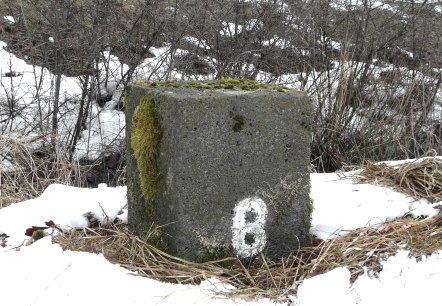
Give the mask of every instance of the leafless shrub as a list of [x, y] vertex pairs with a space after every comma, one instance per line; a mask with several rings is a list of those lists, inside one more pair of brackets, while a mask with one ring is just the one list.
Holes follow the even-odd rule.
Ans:
[[61, 154], [54, 153], [50, 147], [50, 136], [30, 138], [21, 138], [19, 139], [0, 135], [0, 208], [4, 207], [12, 203], [18, 202], [39, 196], [49, 185], [54, 183], [80, 187], [95, 187], [100, 183], [106, 183], [113, 186], [120, 185], [125, 185], [125, 166], [124, 157], [119, 153], [110, 153], [92, 162], [88, 160], [84, 161], [69, 160]]
[[[316, 35], [312, 46], [321, 51], [323, 63], [335, 62], [333, 69], [319, 70], [315, 67], [302, 73], [301, 86], [310, 93], [316, 104], [315, 127], [312, 149], [312, 157], [319, 170], [326, 171], [335, 170], [346, 164], [358, 164], [365, 159], [380, 160], [410, 158], [420, 156], [432, 147], [437, 150], [441, 149], [433, 132], [434, 112], [440, 102], [436, 99], [440, 86], [440, 65], [436, 59], [440, 56], [440, 48], [433, 48], [441, 42], [441, 34], [431, 30], [430, 25], [440, 24], [440, 19], [431, 5], [400, 2], [394, 2], [390, 5], [364, 1], [359, 2], [349, 1], [343, 10], [332, 1], [320, 1], [310, 5], [304, 16], [309, 17], [305, 21]], [[432, 33], [428, 39], [423, 39], [428, 31]]]
[[[120, 73], [118, 86], [124, 89], [135, 77], [146, 79], [167, 79], [177, 76], [183, 79], [237, 77], [287, 85], [307, 91], [315, 103], [312, 160], [320, 171], [333, 171], [346, 164], [359, 163], [364, 159], [380, 160], [416, 157], [431, 149], [442, 150], [439, 117], [435, 117], [435, 110], [441, 103], [442, 36], [438, 30], [442, 25], [442, 20], [435, 3], [394, 1], [383, 3], [372, 1], [235, 1], [231, 0], [209, 1], [165, 1], [117, 0], [105, 1], [49, 1], [50, 6], [31, 0], [23, 1], [5, 0], [0, 7], [18, 20], [14, 25], [2, 25], [2, 32], [10, 47], [15, 53], [28, 56], [28, 61], [47, 67], [55, 73], [51, 125], [45, 132], [55, 136], [58, 129], [60, 94], [56, 87], [61, 73], [78, 76], [83, 92], [78, 101], [76, 125], [67, 142], [71, 158], [85, 124], [90, 116], [90, 105], [108, 95], [109, 54], [117, 55], [128, 68]], [[138, 75], [137, 67], [150, 56], [153, 47], [167, 46], [167, 51], [151, 66], [148, 75]], [[52, 44], [49, 37], [55, 38]]]

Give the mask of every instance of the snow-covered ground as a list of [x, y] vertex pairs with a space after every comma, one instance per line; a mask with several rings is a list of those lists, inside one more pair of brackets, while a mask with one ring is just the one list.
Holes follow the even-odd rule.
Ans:
[[[110, 188], [102, 184], [97, 189], [84, 189], [60, 185], [50, 185], [40, 197], [0, 209], [0, 305], [208, 305], [274, 305], [279, 303], [268, 299], [246, 300], [225, 298], [214, 293], [230, 289], [215, 279], [210, 279], [197, 286], [164, 283], [136, 275], [132, 272], [107, 261], [102, 254], [65, 251], [58, 245], [52, 243], [49, 236], [27, 246], [25, 231], [32, 226], [44, 226], [46, 221], [52, 221], [63, 230], [84, 228], [88, 226], [88, 216], [92, 215], [103, 224], [117, 219], [127, 222], [126, 197], [126, 187]], [[403, 250], [382, 263], [384, 269], [375, 276], [368, 271], [351, 284], [349, 271], [345, 266], [308, 279], [298, 288], [298, 295], [290, 298], [295, 305], [441, 305], [439, 288], [442, 283], [442, 250], [417, 260]], [[424, 200], [418, 201], [390, 189], [366, 184], [354, 184], [346, 175], [330, 174], [311, 174], [311, 196], [314, 202], [311, 233], [322, 239], [327, 239], [364, 226], [372, 226], [408, 214], [420, 217], [431, 217], [439, 212], [434, 207], [440, 203], [431, 204]], [[18, 106], [28, 106], [13, 120], [1, 112], [2, 118], [1, 131], [13, 137], [34, 137], [47, 130], [50, 125], [50, 99], [53, 95], [53, 76], [45, 69], [30, 66], [5, 50], [5, 43], [0, 41], [0, 95], [3, 105], [8, 105], [7, 101], [17, 101]], [[121, 94], [117, 87], [122, 75], [127, 68], [121, 65], [116, 57], [106, 52], [107, 63], [111, 74], [110, 85], [102, 90], [115, 96], [102, 110], [95, 104], [91, 105], [90, 117], [76, 150], [75, 157], [95, 159], [105, 148], [124, 138], [124, 114], [113, 108]], [[74, 127], [78, 105], [68, 102], [78, 98], [81, 88], [77, 79], [64, 77], [61, 90], [65, 101], [63, 113], [66, 114], [59, 129], [62, 138]], [[165, 57], [170, 56], [167, 47], [150, 49], [156, 56], [143, 61], [133, 78], [161, 78], [166, 72], [160, 65]], [[35, 122], [43, 116], [47, 125], [36, 129]], [[35, 100], [36, 90], [40, 90], [41, 100]], [[6, 73], [13, 73], [17, 77], [7, 77]], [[181, 79], [181, 75], [175, 73], [174, 78]], [[40, 88], [38, 81], [41, 76], [42, 83]]]
[[[0, 232], [11, 237], [4, 239], [0, 251], [0, 296], [2, 305], [205, 305], [274, 305], [279, 303], [268, 299], [245, 300], [222, 297], [214, 293], [230, 289], [214, 279], [210, 279], [197, 286], [164, 283], [136, 275], [132, 272], [107, 261], [102, 254], [65, 251], [58, 245], [52, 243], [50, 235], [26, 246], [24, 242], [28, 237], [24, 235], [26, 229], [32, 226], [44, 226], [47, 221], [52, 220], [62, 229], [85, 228], [88, 224], [86, 215], [91, 215], [104, 224], [117, 218], [123, 221], [127, 219], [125, 187], [112, 188], [102, 185], [95, 189], [85, 189], [60, 185], [51, 185], [40, 197], [11, 205], [0, 210]], [[442, 250], [427, 256], [418, 261], [404, 250], [382, 262], [383, 269], [376, 277], [368, 270], [351, 285], [349, 269], [342, 267], [308, 279], [298, 288], [298, 295], [290, 298], [294, 305], [440, 305], [439, 287], [442, 282]], [[411, 213], [417, 216], [433, 216], [439, 211], [432, 207], [438, 205], [422, 201], [415, 201], [405, 195], [386, 188], [365, 184], [353, 184], [351, 178], [336, 174], [311, 174], [311, 196], [314, 201], [312, 233], [322, 238], [332, 237], [363, 226], [373, 225]]]

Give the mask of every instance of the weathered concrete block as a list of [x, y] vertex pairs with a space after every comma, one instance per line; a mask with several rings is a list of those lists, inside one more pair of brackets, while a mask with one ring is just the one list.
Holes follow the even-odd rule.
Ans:
[[293, 250], [310, 243], [309, 233], [311, 210], [309, 194], [310, 135], [312, 106], [306, 95], [298, 91], [266, 86], [247, 81], [231, 80], [206, 83], [155, 83], [151, 85], [133, 85], [126, 99], [128, 200], [129, 206], [129, 228], [139, 234], [147, 232], [153, 225], [159, 227], [168, 252], [179, 257], [191, 260], [202, 260], [234, 255], [243, 258], [252, 257], [262, 252], [273, 259], [286, 256]]

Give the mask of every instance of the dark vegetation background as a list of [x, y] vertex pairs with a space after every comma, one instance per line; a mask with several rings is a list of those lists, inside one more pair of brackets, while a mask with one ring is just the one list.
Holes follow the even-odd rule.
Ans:
[[[190, 0], [161, 1], [121, 0], [1, 0], [0, 16], [14, 16], [15, 24], [0, 18], [0, 39], [8, 44], [8, 50], [32, 65], [49, 69], [54, 74], [54, 92], [50, 97], [53, 107], [45, 119], [50, 125], [39, 125], [42, 135], [49, 135], [48, 144], [35, 150], [4, 136], [0, 139], [3, 156], [20, 167], [3, 175], [3, 191], [13, 201], [26, 185], [28, 194], [37, 193], [51, 182], [65, 182], [81, 186], [93, 186], [102, 181], [112, 185], [124, 183], [124, 148], [109, 150], [96, 160], [74, 160], [73, 152], [89, 117], [91, 102], [103, 106], [113, 98], [108, 83], [110, 79], [107, 50], [129, 68], [120, 77], [118, 85], [121, 90], [136, 79], [163, 80], [172, 78], [178, 71], [183, 79], [224, 78], [241, 78], [291, 86], [306, 91], [314, 101], [315, 109], [311, 161], [319, 172], [334, 171], [348, 165], [359, 164], [366, 160], [386, 160], [412, 158], [441, 151], [441, 132], [440, 117], [442, 98], [441, 84], [442, 80], [442, 7], [440, 3], [427, 1], [377, 1], [294, 0], [290, 1]], [[71, 133], [60, 140], [57, 135], [63, 117], [61, 106], [66, 102], [59, 89], [62, 75], [78, 78], [83, 90], [76, 104], [76, 124]], [[6, 121], [19, 116], [24, 111], [18, 97], [7, 95], [0, 102], [0, 113]], [[152, 49], [168, 46], [166, 56], [147, 74], [139, 76], [136, 69], [146, 59], [154, 56]], [[14, 77], [14, 72], [2, 71], [2, 83]], [[114, 106], [123, 111], [122, 102]], [[8, 135], [3, 128], [0, 135]]]

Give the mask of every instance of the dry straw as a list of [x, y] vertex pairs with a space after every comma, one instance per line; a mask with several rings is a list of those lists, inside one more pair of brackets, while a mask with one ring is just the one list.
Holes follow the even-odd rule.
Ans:
[[[401, 249], [409, 249], [411, 254], [419, 259], [423, 255], [442, 249], [442, 214], [423, 220], [404, 218], [370, 227], [361, 228], [327, 241], [321, 241], [315, 246], [303, 248], [295, 251], [290, 256], [279, 261], [270, 261], [263, 255], [246, 264], [233, 257], [211, 262], [199, 263], [190, 262], [167, 254], [146, 243], [148, 237], [140, 238], [128, 232], [127, 227], [122, 224], [67, 233], [53, 238], [64, 248], [77, 251], [102, 252], [107, 259], [141, 275], [168, 282], [197, 284], [206, 279], [214, 277], [226, 284], [232, 285], [235, 289], [223, 294], [246, 298], [269, 297], [280, 301], [289, 299], [289, 295], [296, 293], [298, 285], [305, 279], [331, 270], [338, 267], [347, 267], [351, 272], [353, 281], [367, 269], [376, 273], [382, 270], [381, 262]], [[424, 197], [434, 201], [439, 200], [441, 196], [442, 177], [440, 174], [441, 162], [437, 157], [392, 167], [382, 164], [366, 163], [362, 171], [357, 172], [358, 181], [379, 183], [400, 189], [416, 197]]]
[[334, 239], [322, 242], [316, 246], [294, 251], [292, 255], [274, 263], [263, 256], [246, 265], [234, 257], [211, 262], [199, 263], [190, 262], [167, 254], [146, 243], [145, 240], [129, 233], [126, 226], [122, 224], [67, 233], [53, 238], [65, 249], [92, 252], [102, 252], [107, 259], [141, 275], [168, 282], [191, 284], [198, 284], [203, 280], [214, 277], [226, 284], [232, 285], [236, 288], [224, 294], [246, 298], [267, 297], [279, 300], [288, 299], [288, 295], [295, 294], [298, 286], [305, 279], [331, 270], [337, 267], [347, 267], [351, 272], [353, 281], [364, 272], [364, 267], [378, 273], [382, 268], [381, 261], [394, 254], [401, 248], [408, 248], [417, 257], [442, 249], [442, 213], [435, 217], [423, 220], [403, 219], [385, 223], [375, 227], [359, 229]]
[[22, 201], [39, 196], [50, 184], [57, 183], [73, 186], [80, 186], [84, 180], [84, 174], [94, 165], [84, 166], [74, 161], [70, 161], [60, 153], [55, 153], [48, 144], [49, 142], [49, 135], [32, 138], [21, 138], [19, 139], [0, 135], [0, 209], [10, 204]]
[[37, 173], [38, 166], [35, 163], [35, 159], [30, 149], [32, 142], [12, 138], [6, 136], [0, 135], [0, 190], [1, 194], [0, 201], [0, 208], [9, 205], [10, 203], [17, 202], [37, 196], [42, 192], [38, 190]]
[[361, 171], [356, 171], [354, 174], [355, 181], [358, 183], [368, 183], [386, 186], [396, 189], [409, 195], [417, 199], [425, 198], [432, 202], [442, 201], [442, 159], [435, 157], [422, 158], [411, 162], [406, 162], [393, 167], [384, 163], [377, 163], [366, 161], [363, 166]]

